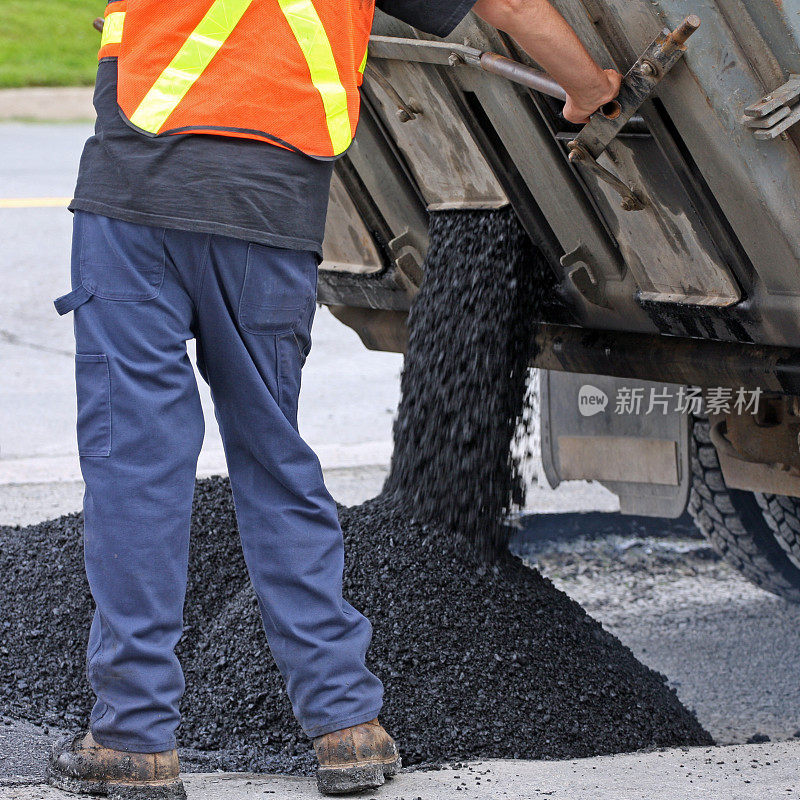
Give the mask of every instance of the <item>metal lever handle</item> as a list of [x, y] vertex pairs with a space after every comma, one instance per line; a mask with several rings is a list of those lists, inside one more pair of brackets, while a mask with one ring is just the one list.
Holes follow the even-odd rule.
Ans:
[[[556, 99], [566, 102], [567, 94], [561, 85], [546, 73], [501, 55], [484, 51], [480, 56], [480, 66], [485, 71], [519, 84]], [[614, 119], [621, 114], [621, 106], [616, 100], [612, 100], [597, 110], [607, 119]]]

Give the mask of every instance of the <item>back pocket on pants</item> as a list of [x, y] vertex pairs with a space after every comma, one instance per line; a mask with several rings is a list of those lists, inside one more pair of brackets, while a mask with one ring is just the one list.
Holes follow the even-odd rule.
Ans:
[[83, 457], [108, 457], [111, 452], [111, 416], [110, 375], [107, 356], [103, 354], [92, 355], [76, 354], [75, 359], [77, 400], [78, 405], [77, 432], [79, 455]]
[[317, 267], [315, 255], [310, 251], [291, 250], [250, 243], [248, 247], [246, 269], [240, 299], [238, 315], [240, 326], [249, 333], [257, 335], [279, 335], [307, 327], [316, 297]]

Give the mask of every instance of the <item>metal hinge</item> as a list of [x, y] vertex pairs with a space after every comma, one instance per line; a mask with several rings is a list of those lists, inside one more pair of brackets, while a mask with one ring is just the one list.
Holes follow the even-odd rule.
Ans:
[[745, 108], [744, 126], [754, 129], [753, 134], [755, 138], [764, 140], [776, 138], [784, 134], [786, 130], [800, 120], [800, 103], [792, 105], [800, 96], [800, 74], [791, 74], [788, 81], [770, 93], [766, 95], [759, 101]]

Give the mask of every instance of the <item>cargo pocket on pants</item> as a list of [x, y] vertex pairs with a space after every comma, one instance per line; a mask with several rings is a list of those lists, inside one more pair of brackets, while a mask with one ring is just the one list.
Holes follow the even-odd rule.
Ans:
[[108, 457], [111, 452], [111, 397], [110, 374], [107, 356], [103, 354], [76, 354], [75, 359], [76, 382], [78, 411], [77, 422], [78, 452], [81, 457]]
[[91, 295], [106, 300], [126, 302], [139, 302], [154, 299], [159, 296], [165, 275], [166, 256], [164, 244], [166, 229], [141, 225], [90, 214], [88, 219], [81, 217], [79, 273], [81, 286]]

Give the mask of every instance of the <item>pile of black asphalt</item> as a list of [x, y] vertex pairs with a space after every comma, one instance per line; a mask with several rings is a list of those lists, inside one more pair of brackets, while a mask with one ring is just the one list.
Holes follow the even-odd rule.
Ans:
[[[372, 620], [374, 632], [368, 663], [386, 686], [383, 721], [399, 741], [406, 765], [494, 758], [570, 758], [658, 747], [709, 744], [710, 738], [659, 675], [638, 662], [632, 653], [551, 583], [508, 553], [487, 566], [464, 556], [464, 547], [439, 526], [413, 520], [404, 508], [385, 496], [340, 512], [346, 547], [345, 597]], [[178, 650], [188, 681], [178, 742], [193, 752], [185, 762], [198, 768], [308, 773], [314, 764], [310, 746], [293, 717], [278, 671], [270, 655], [240, 551], [228, 481], [221, 478], [199, 481], [195, 498], [185, 634]], [[0, 529], [0, 577], [3, 583], [0, 658], [0, 706], [11, 716], [57, 727], [74, 728], [85, 723], [92, 699], [85, 677], [84, 652], [93, 607], [82, 570], [81, 517], [72, 515], [25, 529]]]
[[[563, 759], [662, 747], [710, 744], [712, 740], [662, 677], [637, 661], [631, 652], [546, 579], [508, 552], [504, 514], [522, 499], [518, 464], [510, 448], [522, 425], [533, 319], [546, 291], [540, 261], [510, 210], [434, 216], [425, 282], [412, 316], [391, 476], [383, 495], [357, 507], [339, 509], [346, 550], [344, 596], [371, 619], [375, 630], [368, 663], [385, 684], [384, 725], [397, 737], [406, 766], [490, 758]], [[178, 649], [187, 680], [179, 739], [189, 767], [307, 774], [314, 766], [310, 746], [293, 717], [280, 674], [271, 658], [239, 545], [228, 479], [199, 480], [194, 500], [185, 632]], [[93, 699], [85, 678], [84, 653], [93, 606], [82, 569], [81, 515], [71, 515], [23, 529], [0, 529], [0, 705], [8, 715], [57, 727], [84, 726]]]

